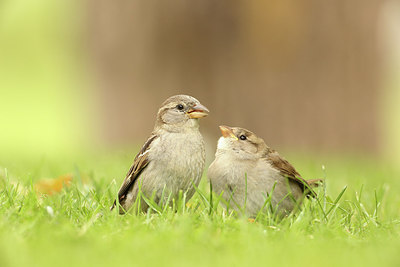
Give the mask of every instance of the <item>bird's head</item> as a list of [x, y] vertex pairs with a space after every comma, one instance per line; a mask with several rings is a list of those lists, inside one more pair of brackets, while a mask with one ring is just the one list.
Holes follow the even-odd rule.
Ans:
[[170, 131], [179, 131], [185, 128], [198, 128], [198, 119], [207, 116], [210, 111], [195, 98], [187, 95], [176, 95], [169, 98], [163, 103], [158, 112], [157, 116], [156, 127], [160, 127]]
[[265, 155], [269, 148], [265, 143], [263, 139], [257, 136], [252, 132], [246, 129], [238, 127], [220, 126], [219, 127], [221, 131], [222, 135], [218, 142], [217, 153], [229, 153], [242, 159], [246, 159], [259, 158]]

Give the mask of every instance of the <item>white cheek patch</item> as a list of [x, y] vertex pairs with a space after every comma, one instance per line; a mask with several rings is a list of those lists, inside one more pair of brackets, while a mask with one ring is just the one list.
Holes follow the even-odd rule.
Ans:
[[226, 139], [228, 138], [220, 137], [220, 140], [219, 138], [217, 148], [223, 150], [229, 150], [230, 148], [229, 144], [229, 140]]

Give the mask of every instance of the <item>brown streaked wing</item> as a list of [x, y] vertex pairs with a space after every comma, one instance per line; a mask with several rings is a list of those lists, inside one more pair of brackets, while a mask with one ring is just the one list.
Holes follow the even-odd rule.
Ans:
[[[122, 185], [119, 190], [118, 194], [118, 198], [119, 202], [123, 201], [123, 200], [126, 196], [127, 193], [131, 188], [132, 187], [139, 176], [141, 172], [142, 172], [149, 162], [148, 157], [148, 152], [150, 148], [151, 143], [159, 136], [156, 135], [152, 135], [145, 143], [138, 154], [136, 156], [133, 163], [126, 176]], [[116, 200], [115, 200], [110, 210], [112, 210], [116, 205]]]
[[290, 179], [298, 183], [303, 191], [303, 193], [306, 189], [311, 192], [307, 193], [316, 196], [316, 194], [311, 188], [307, 188], [307, 186], [305, 186], [310, 184], [304, 179], [301, 176], [290, 163], [279, 155], [279, 153], [274, 150], [271, 150], [271, 152], [267, 154], [267, 160], [284, 175], [288, 177]]

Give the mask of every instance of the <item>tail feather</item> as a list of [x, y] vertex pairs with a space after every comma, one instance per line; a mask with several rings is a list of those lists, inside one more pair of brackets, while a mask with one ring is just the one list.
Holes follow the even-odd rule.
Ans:
[[114, 200], [113, 204], [110, 208], [110, 212], [111, 211], [116, 207], [116, 200]]
[[324, 180], [322, 179], [309, 179], [311, 180], [306, 180], [307, 184], [312, 187], [317, 187], [323, 184], [324, 182]]
[[305, 187], [308, 187], [305, 189], [306, 195], [310, 196], [314, 198], [317, 198], [318, 196], [316, 192], [312, 189], [318, 187], [323, 184], [324, 181], [321, 179], [311, 179], [309, 180], [304, 180], [306, 184]]

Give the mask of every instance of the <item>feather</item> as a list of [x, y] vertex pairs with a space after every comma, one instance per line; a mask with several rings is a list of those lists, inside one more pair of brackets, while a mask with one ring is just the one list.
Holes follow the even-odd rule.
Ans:
[[266, 156], [267, 159], [270, 164], [274, 167], [280, 171], [280, 173], [284, 175], [290, 179], [298, 183], [301, 187], [303, 191], [307, 193], [307, 195], [317, 196], [317, 194], [310, 187], [314, 182], [316, 180], [310, 180], [310, 182], [307, 181], [301, 177], [301, 176], [290, 163], [279, 155], [279, 153], [274, 150], [270, 150], [270, 151]]
[[[149, 163], [148, 154], [151, 147], [151, 143], [159, 136], [153, 134], [145, 143], [138, 154], [137, 154], [131, 167], [128, 172], [120, 189], [119, 188], [118, 197], [119, 202], [121, 202], [125, 199], [127, 194], [133, 186], [137, 180], [141, 173]], [[110, 209], [111, 210], [115, 209], [116, 204], [116, 199]]]

